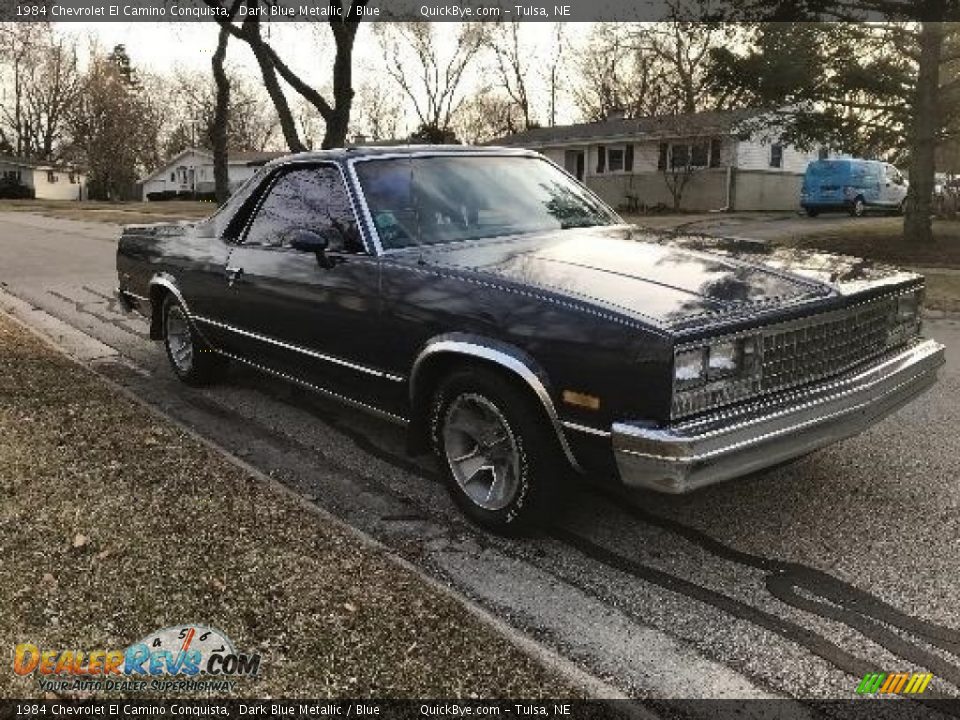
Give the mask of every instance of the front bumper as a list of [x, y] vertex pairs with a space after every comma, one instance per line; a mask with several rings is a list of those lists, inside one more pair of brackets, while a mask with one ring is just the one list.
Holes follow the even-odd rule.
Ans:
[[614, 454], [622, 482], [627, 486], [648, 488], [668, 493], [681, 493], [765, 468], [858, 433], [910, 401], [935, 383], [938, 369], [944, 362], [944, 347], [932, 339], [919, 342], [864, 369], [859, 369], [815, 386], [790, 391], [736, 408], [719, 410], [708, 416], [666, 427], [653, 427], [628, 423], [615, 423], [612, 430]]

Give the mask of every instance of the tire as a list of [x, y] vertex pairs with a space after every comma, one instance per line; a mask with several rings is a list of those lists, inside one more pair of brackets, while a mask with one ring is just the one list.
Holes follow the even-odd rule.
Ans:
[[899, 203], [896, 211], [896, 215], [900, 216], [904, 216], [906, 211], [906, 198]]
[[805, 211], [808, 217], [814, 218], [819, 215], [819, 210], [811, 207], [806, 207]]
[[163, 340], [168, 359], [174, 372], [181, 381], [192, 386], [200, 386], [212, 384], [221, 378], [227, 366], [226, 359], [214, 352], [210, 347], [198, 334], [182, 305], [172, 294], [167, 294], [162, 306], [163, 332]]
[[850, 208], [850, 214], [854, 217], [863, 217], [866, 210], [866, 206], [862, 196], [858, 196], [853, 202]]
[[547, 512], [562, 495], [568, 468], [552, 428], [535, 396], [496, 372], [480, 366], [455, 371], [442, 381], [431, 402], [428, 423], [429, 438], [449, 492], [460, 509], [476, 523], [501, 534], [514, 534], [527, 531], [545, 519]]

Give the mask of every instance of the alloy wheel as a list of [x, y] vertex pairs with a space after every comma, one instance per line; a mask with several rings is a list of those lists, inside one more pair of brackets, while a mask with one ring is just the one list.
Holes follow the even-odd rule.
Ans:
[[182, 309], [178, 305], [174, 305], [169, 308], [166, 318], [166, 344], [171, 358], [179, 373], [189, 373], [193, 364], [193, 344], [190, 326]]
[[480, 508], [492, 511], [501, 510], [513, 501], [520, 485], [520, 454], [516, 439], [505, 418], [495, 404], [482, 395], [470, 393], [460, 395], [451, 402], [443, 419], [442, 432], [446, 460], [455, 479], [465, 495]]

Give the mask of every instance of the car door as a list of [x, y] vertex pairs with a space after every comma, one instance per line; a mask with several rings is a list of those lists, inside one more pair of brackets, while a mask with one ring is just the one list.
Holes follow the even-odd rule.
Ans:
[[[375, 397], [379, 383], [391, 381], [376, 367], [380, 348], [379, 263], [364, 246], [348, 190], [339, 167], [333, 163], [295, 164], [279, 171], [271, 180], [236, 246], [228, 256], [224, 281], [228, 289], [219, 319], [229, 353], [269, 369], [351, 397]], [[304, 249], [301, 240], [305, 237], [326, 239], [325, 250]]]

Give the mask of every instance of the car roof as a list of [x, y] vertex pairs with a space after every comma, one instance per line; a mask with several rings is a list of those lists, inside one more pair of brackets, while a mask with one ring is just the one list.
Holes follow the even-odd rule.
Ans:
[[434, 155], [473, 155], [536, 156], [535, 152], [519, 148], [461, 145], [451, 145], [403, 145], [381, 146], [358, 146], [316, 151], [310, 151], [282, 156], [267, 163], [267, 168], [294, 162], [345, 161], [358, 158]]

